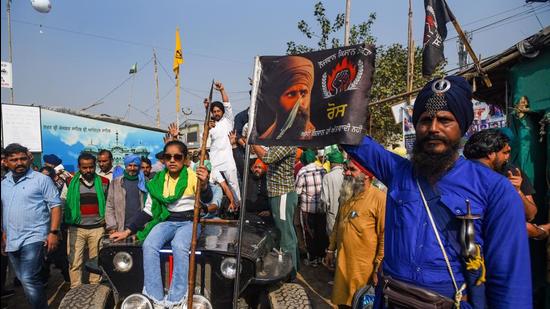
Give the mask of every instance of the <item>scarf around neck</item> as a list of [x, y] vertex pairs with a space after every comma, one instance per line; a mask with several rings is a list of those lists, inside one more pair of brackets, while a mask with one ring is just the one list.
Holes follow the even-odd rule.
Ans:
[[180, 172], [176, 186], [174, 195], [164, 197], [163, 193], [166, 174], [168, 173], [166, 168], [155, 174], [154, 178], [147, 182], [146, 186], [152, 201], [151, 213], [153, 218], [145, 226], [143, 230], [137, 232], [137, 239], [142, 242], [144, 240], [155, 225], [166, 220], [171, 215], [167, 208], [168, 205], [174, 203], [182, 197], [188, 183], [188, 173], [186, 167]]

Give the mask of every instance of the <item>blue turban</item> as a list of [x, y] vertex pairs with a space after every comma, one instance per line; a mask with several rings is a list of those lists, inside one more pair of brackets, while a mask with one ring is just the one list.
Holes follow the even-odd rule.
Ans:
[[141, 158], [139, 156], [135, 155], [126, 155], [124, 159], [124, 164], [126, 167], [130, 164], [133, 163], [137, 165], [139, 169], [138, 176], [138, 188], [143, 192], [148, 192], [148, 191], [145, 184], [145, 177], [140, 167], [141, 162]]
[[[443, 78], [450, 83], [450, 88], [439, 95], [432, 90], [432, 85], [442, 78], [434, 79], [424, 86], [424, 87], [419, 93], [414, 104], [412, 121], [416, 128], [420, 116], [427, 111], [433, 111], [435, 106], [435, 111], [448, 111], [452, 113], [459, 124], [462, 136], [467, 132], [474, 118], [473, 105], [471, 102], [472, 94], [472, 89], [469, 83], [463, 77], [457, 76], [448, 76]], [[442, 100], [432, 100], [440, 96]], [[427, 108], [429, 101], [432, 106]]]
[[62, 161], [59, 157], [54, 154], [50, 154], [48, 155], [44, 155], [43, 158], [44, 162], [52, 165], [57, 166], [62, 163]]
[[126, 155], [124, 159], [124, 164], [126, 167], [130, 164], [133, 163], [139, 166], [141, 163], [141, 159], [139, 156], [135, 155]]

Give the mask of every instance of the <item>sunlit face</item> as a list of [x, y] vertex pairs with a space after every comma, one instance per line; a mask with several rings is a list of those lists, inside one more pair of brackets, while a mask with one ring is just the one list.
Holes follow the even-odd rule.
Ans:
[[93, 179], [95, 175], [95, 170], [96, 168], [95, 163], [93, 159], [80, 159], [78, 167], [79, 167], [79, 171], [83, 178], [89, 181]]
[[252, 171], [255, 177], [260, 177], [265, 173], [260, 164], [256, 164], [252, 167]]
[[130, 163], [125, 169], [127, 173], [131, 176], [134, 176], [138, 174], [140, 167], [140, 166], [135, 163]]
[[309, 111], [310, 102], [311, 98], [310, 88], [305, 84], [294, 84], [285, 90], [280, 97], [280, 103], [285, 112], [289, 112], [293, 108], [295, 104], [298, 99], [302, 98], [300, 105], [300, 111], [303, 112]]
[[459, 125], [456, 119], [452, 113], [448, 111], [438, 111], [433, 119], [428, 112], [424, 112], [420, 117], [416, 127], [416, 138], [424, 152], [432, 154], [440, 154], [444, 153], [461, 139], [461, 133]]
[[142, 162], [141, 165], [141, 170], [143, 171], [144, 175], [148, 177], [151, 173], [152, 168], [151, 165], [150, 165], [146, 162]]
[[177, 173], [181, 171], [185, 165], [185, 156], [178, 145], [169, 145], [164, 153], [164, 158], [165, 164], [170, 173]]
[[23, 152], [19, 152], [21, 153], [16, 153], [6, 157], [5, 159], [5, 163], [8, 169], [18, 174], [24, 173], [28, 168], [29, 167], [30, 159], [27, 153]]
[[223, 112], [219, 107], [215, 106], [214, 106], [211, 111], [211, 115], [214, 120], [217, 121], [221, 120], [221, 117], [222, 119], [224, 113]]
[[102, 172], [106, 173], [110, 171], [112, 167], [112, 160], [110, 159], [108, 154], [102, 154], [97, 157], [97, 161], [100, 169]]
[[358, 178], [364, 173], [351, 161], [350, 161], [345, 170], [344, 173], [345, 176], [351, 176], [354, 178]]

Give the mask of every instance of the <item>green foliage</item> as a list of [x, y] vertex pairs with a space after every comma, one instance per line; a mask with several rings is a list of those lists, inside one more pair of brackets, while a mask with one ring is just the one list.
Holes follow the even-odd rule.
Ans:
[[[376, 54], [374, 79], [371, 94], [370, 102], [375, 102], [391, 96], [406, 92], [407, 60], [407, 48], [399, 44], [394, 44], [387, 46], [378, 46]], [[298, 21], [298, 30], [309, 39], [315, 38], [319, 40], [316, 48], [301, 44], [297, 44], [293, 41], [287, 42], [287, 54], [292, 55], [328, 48], [329, 41], [332, 49], [343, 45], [336, 36], [344, 25], [345, 14], [338, 14], [333, 23], [325, 16], [325, 9], [321, 1], [314, 6], [314, 15], [319, 27], [319, 33], [315, 32], [305, 20]], [[391, 110], [391, 106], [407, 99], [403, 98], [395, 101], [369, 106], [368, 133], [376, 140], [385, 145], [389, 145], [400, 142], [402, 138], [402, 131], [401, 124], [396, 125]], [[376, 40], [370, 31], [376, 19], [376, 13], [370, 13], [367, 21], [350, 27], [350, 44], [359, 44], [365, 42], [369, 44], [375, 44]], [[421, 67], [422, 55], [422, 49], [416, 46], [415, 51], [414, 82], [413, 89], [419, 88], [428, 81], [422, 77]], [[434, 75], [442, 72], [439, 68]]]
[[[370, 101], [374, 102], [402, 93], [406, 92], [407, 60], [407, 48], [400, 44], [396, 43], [388, 46], [381, 46], [377, 48], [377, 55], [375, 63], [375, 71], [374, 75]], [[391, 110], [391, 106], [406, 100], [406, 97], [393, 101], [369, 106], [369, 130], [371, 137], [383, 144], [388, 145], [400, 142], [402, 137], [402, 129], [401, 124], [395, 124]], [[422, 49], [416, 46], [414, 60], [414, 76], [413, 89], [421, 87], [429, 80], [422, 77], [421, 60], [422, 62]]]
[[[335, 35], [343, 28], [345, 20], [345, 16], [342, 12], [338, 14], [332, 23], [326, 16], [324, 6], [321, 1], [314, 5], [314, 16], [319, 27], [319, 32], [314, 32], [308, 23], [304, 20], [298, 21], [298, 30], [302, 33], [310, 40], [314, 37], [318, 39], [317, 48], [313, 48], [303, 44], [298, 44], [293, 41], [287, 42], [287, 54], [292, 55], [297, 54], [330, 48], [335, 48], [343, 45]], [[350, 27], [350, 44], [357, 44], [365, 42], [374, 44], [375, 40], [371, 33], [371, 27], [376, 18], [376, 13], [371, 13], [367, 21]]]

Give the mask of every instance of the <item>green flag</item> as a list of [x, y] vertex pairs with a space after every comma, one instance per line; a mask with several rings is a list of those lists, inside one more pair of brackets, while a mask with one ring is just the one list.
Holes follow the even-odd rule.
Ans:
[[129, 74], [133, 74], [137, 73], [137, 63], [135, 63], [135, 65], [134, 63], [130, 69]]

